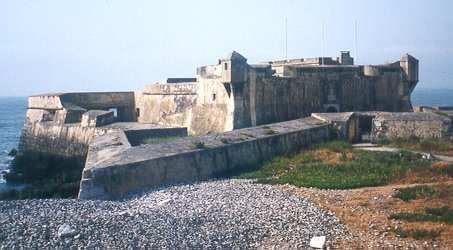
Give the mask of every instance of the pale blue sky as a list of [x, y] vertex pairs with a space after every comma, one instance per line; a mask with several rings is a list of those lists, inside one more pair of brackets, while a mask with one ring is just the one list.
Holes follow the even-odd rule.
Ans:
[[320, 56], [322, 52], [322, 22], [326, 28], [326, 56], [336, 56], [340, 50], [354, 50], [354, 22], [358, 22], [358, 63], [363, 64], [383, 63], [387, 61], [398, 60], [401, 54], [408, 52], [420, 59], [420, 88], [453, 88], [453, 1], [447, 0], [426, 1], [408, 0], [353, 1], [345, 0], [328, 1], [322, 0], [227, 0], [181, 1], [95, 0], [0, 0], [0, 96], [23, 95], [59, 91], [138, 90], [145, 84], [169, 77], [194, 77], [197, 65], [212, 64], [232, 50], [236, 50], [248, 58], [251, 63], [284, 57], [284, 17], [288, 18], [288, 54], [291, 58]]

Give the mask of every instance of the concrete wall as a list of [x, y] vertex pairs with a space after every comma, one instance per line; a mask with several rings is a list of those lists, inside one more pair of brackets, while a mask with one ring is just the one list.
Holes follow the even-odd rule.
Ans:
[[[162, 185], [206, 179], [230, 171], [257, 165], [275, 156], [299, 150], [315, 143], [327, 140], [329, 136], [329, 125], [314, 118], [306, 118], [259, 127], [236, 130], [218, 135], [208, 135], [195, 138], [185, 138], [157, 145], [150, 145], [135, 147], [128, 146], [126, 138], [114, 131], [101, 136], [97, 136], [91, 143], [80, 187], [79, 198], [86, 199], [110, 199], [140, 188], [157, 187]], [[205, 146], [201, 148], [194, 146], [201, 143]]]

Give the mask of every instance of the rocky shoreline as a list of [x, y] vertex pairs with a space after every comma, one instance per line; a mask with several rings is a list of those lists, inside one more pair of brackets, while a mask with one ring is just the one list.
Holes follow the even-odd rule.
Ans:
[[345, 232], [345, 228], [334, 215], [321, 209], [308, 200], [268, 185], [255, 184], [246, 180], [220, 180], [165, 188], [158, 190], [149, 190], [134, 194], [118, 201], [94, 201], [67, 199], [0, 201], [0, 248], [58, 248], [81, 247], [123, 248], [127, 247], [148, 248], [238, 248], [275, 247], [307, 248], [312, 236], [326, 236], [328, 244]]

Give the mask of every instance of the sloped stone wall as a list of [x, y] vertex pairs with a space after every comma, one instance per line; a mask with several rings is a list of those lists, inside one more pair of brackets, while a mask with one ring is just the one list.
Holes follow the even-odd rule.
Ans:
[[80, 187], [79, 198], [86, 199], [110, 199], [141, 188], [158, 187], [163, 185], [200, 180], [220, 175], [226, 172], [258, 165], [275, 156], [296, 151], [322, 141], [329, 140], [329, 124], [314, 118], [305, 118], [270, 125], [236, 130], [222, 134], [183, 138], [169, 142], [155, 145], [146, 145], [135, 147], [128, 146], [124, 140], [125, 136], [114, 132], [95, 137], [91, 143]]

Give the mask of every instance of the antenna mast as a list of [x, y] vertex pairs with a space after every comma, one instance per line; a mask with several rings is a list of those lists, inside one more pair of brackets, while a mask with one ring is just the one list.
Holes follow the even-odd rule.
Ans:
[[355, 52], [355, 56], [354, 56], [356, 59], [356, 63], [354, 64], [357, 64], [358, 54], [358, 23], [356, 19], [355, 21], [354, 38], [355, 39], [354, 43], [356, 44], [354, 44], [355, 50], [354, 48]]
[[287, 22], [288, 24], [287, 19], [287, 18], [286, 16], [284, 22], [285, 20], [285, 58], [287, 61], [288, 57], [288, 33]]
[[321, 64], [323, 67], [324, 63], [325, 49], [325, 23], [323, 20], [322, 25], [322, 51]]

